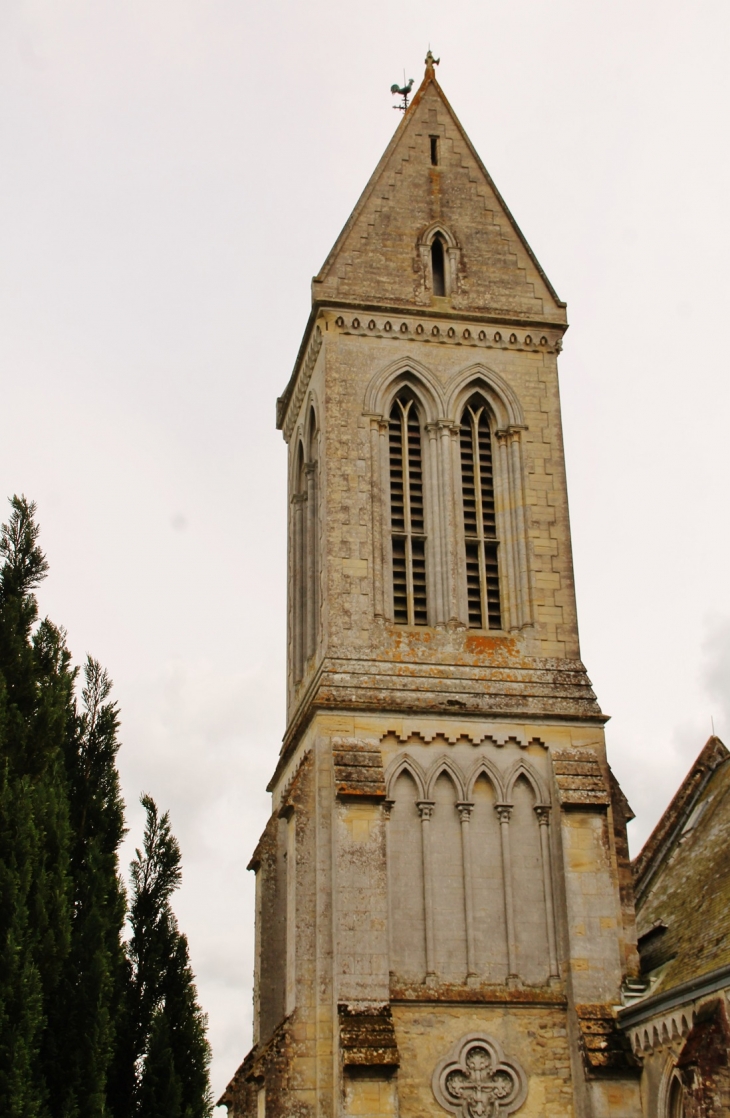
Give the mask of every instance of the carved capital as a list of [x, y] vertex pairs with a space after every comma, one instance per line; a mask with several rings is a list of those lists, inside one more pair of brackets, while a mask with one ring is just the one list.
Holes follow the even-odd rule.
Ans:
[[457, 802], [455, 806], [458, 812], [462, 823], [468, 823], [470, 820], [474, 805], [472, 802]]
[[417, 801], [416, 805], [422, 820], [429, 821], [432, 817], [435, 806], [434, 801]]
[[509, 824], [514, 805], [502, 803], [497, 803], [495, 806], [495, 811], [497, 812], [500, 823], [505, 825]]
[[549, 824], [550, 816], [550, 805], [544, 804], [535, 804], [534, 809], [535, 813], [541, 826], [546, 826]]
[[395, 803], [395, 800], [389, 799], [385, 799], [382, 803], [382, 808], [383, 814], [386, 820], [387, 820], [391, 817], [392, 809]]

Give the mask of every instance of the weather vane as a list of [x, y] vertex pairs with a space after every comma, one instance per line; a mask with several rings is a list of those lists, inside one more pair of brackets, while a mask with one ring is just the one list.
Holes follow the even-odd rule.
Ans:
[[398, 95], [402, 98], [402, 103], [392, 106], [396, 109], [405, 113], [408, 107], [409, 97], [414, 81], [411, 77], [407, 83], [405, 81], [405, 71], [404, 73], [404, 85], [401, 87], [396, 83], [391, 86], [391, 94]]
[[[409, 98], [414, 81], [413, 77], [406, 83], [404, 70], [403, 81], [403, 86], [400, 86], [396, 83], [391, 86], [391, 94], [400, 96], [402, 99], [402, 103], [392, 106], [396, 109], [404, 113], [408, 110]], [[440, 64], [440, 59], [435, 59], [429, 46], [429, 49], [425, 60], [426, 68], [426, 78], [430, 75], [434, 77], [434, 67]]]

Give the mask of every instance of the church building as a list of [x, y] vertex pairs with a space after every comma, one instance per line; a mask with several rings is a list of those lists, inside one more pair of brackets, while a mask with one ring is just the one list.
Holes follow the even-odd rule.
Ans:
[[272, 814], [249, 865], [256, 875], [256, 936], [253, 1046], [222, 1097], [231, 1118], [503, 1118], [641, 1118], [643, 1019], [623, 1028], [619, 1017], [648, 991], [637, 948], [633, 879], [626, 830], [631, 811], [607, 763], [603, 715], [580, 657], [558, 384], [558, 357], [568, 322], [565, 309], [441, 90], [429, 51], [424, 79], [312, 288], [312, 310], [290, 380], [277, 404], [277, 422], [288, 447], [288, 610], [287, 729], [271, 783]]

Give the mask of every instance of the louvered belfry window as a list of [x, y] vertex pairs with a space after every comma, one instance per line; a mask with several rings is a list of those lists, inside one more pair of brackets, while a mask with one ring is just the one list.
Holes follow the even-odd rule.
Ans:
[[469, 627], [501, 629], [501, 613], [497, 535], [496, 525], [491, 435], [488, 410], [483, 400], [477, 396], [469, 401], [463, 413], [460, 430], [461, 467], [466, 557], [466, 572]]
[[410, 394], [403, 392], [395, 400], [389, 416], [389, 442], [394, 621], [399, 624], [428, 625], [426, 575], [426, 541], [424, 517], [423, 482], [421, 433], [417, 404]]

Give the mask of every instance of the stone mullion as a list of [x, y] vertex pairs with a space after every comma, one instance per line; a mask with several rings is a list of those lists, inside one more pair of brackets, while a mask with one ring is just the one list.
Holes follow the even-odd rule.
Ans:
[[472, 861], [472, 851], [470, 821], [474, 803], [460, 802], [455, 805], [459, 813], [461, 826], [463, 872], [467, 958], [467, 980], [477, 976], [474, 931], [474, 911]]
[[317, 504], [316, 499], [316, 464], [310, 462], [305, 466], [306, 488], [307, 492], [305, 549], [306, 565], [306, 592], [305, 596], [306, 630], [304, 646], [304, 656], [307, 660], [315, 652], [316, 642], [315, 622], [316, 618], [316, 566], [315, 529]]
[[549, 825], [550, 809], [548, 805], [536, 805], [535, 810], [539, 825], [546, 916], [546, 925], [551, 979], [559, 977], [557, 957], [555, 928], [554, 905], [552, 883], [552, 864], [550, 850], [550, 832]]
[[304, 557], [303, 506], [307, 497], [303, 494], [296, 494], [292, 499], [294, 514], [293, 580], [294, 602], [293, 616], [294, 658], [294, 681], [298, 682], [301, 678], [303, 673], [304, 649]]
[[428, 461], [427, 465], [428, 497], [426, 527], [429, 545], [429, 560], [427, 574], [433, 594], [431, 610], [434, 622], [438, 624], [446, 619], [445, 592], [445, 574], [447, 562], [446, 544], [443, 517], [442, 467], [438, 439], [438, 424], [429, 423], [425, 426], [428, 437]]
[[422, 862], [423, 868], [424, 902], [425, 943], [426, 953], [426, 981], [436, 979], [434, 940], [433, 884], [432, 875], [432, 858], [430, 824], [435, 804], [431, 801], [418, 801], [417, 806], [420, 815], [422, 827]]
[[388, 955], [388, 965], [390, 974], [394, 972], [394, 939], [392, 893], [391, 884], [391, 852], [390, 821], [395, 800], [384, 800], [382, 806], [383, 814], [385, 821], [386, 878], [387, 902], [387, 918], [388, 924], [387, 933]]
[[516, 557], [512, 511], [512, 501], [507, 433], [501, 430], [495, 433], [499, 457], [500, 467], [495, 473], [495, 488], [498, 492], [502, 523], [501, 535], [502, 539], [499, 550], [500, 589], [504, 614], [502, 627], [506, 629], [517, 627], [517, 601], [518, 597], [516, 569]]
[[521, 427], [511, 426], [509, 432], [511, 479], [511, 503], [517, 554], [518, 569], [520, 573], [519, 590], [519, 625], [523, 626], [531, 622], [530, 592], [527, 549], [527, 535], [521, 455]]
[[512, 865], [509, 827], [512, 810], [512, 805], [504, 804], [495, 805], [498, 815], [500, 826], [505, 914], [508, 956], [508, 969], [507, 982], [514, 981], [518, 978], [517, 966], [513, 892], [512, 877]]
[[454, 478], [455, 474], [453, 466], [454, 444], [454, 434], [458, 439], [459, 428], [443, 420], [439, 425], [442, 451], [441, 458], [442, 469], [443, 503], [444, 511], [443, 516], [444, 530], [446, 586], [445, 591], [445, 604], [448, 623], [458, 623], [457, 572]]

